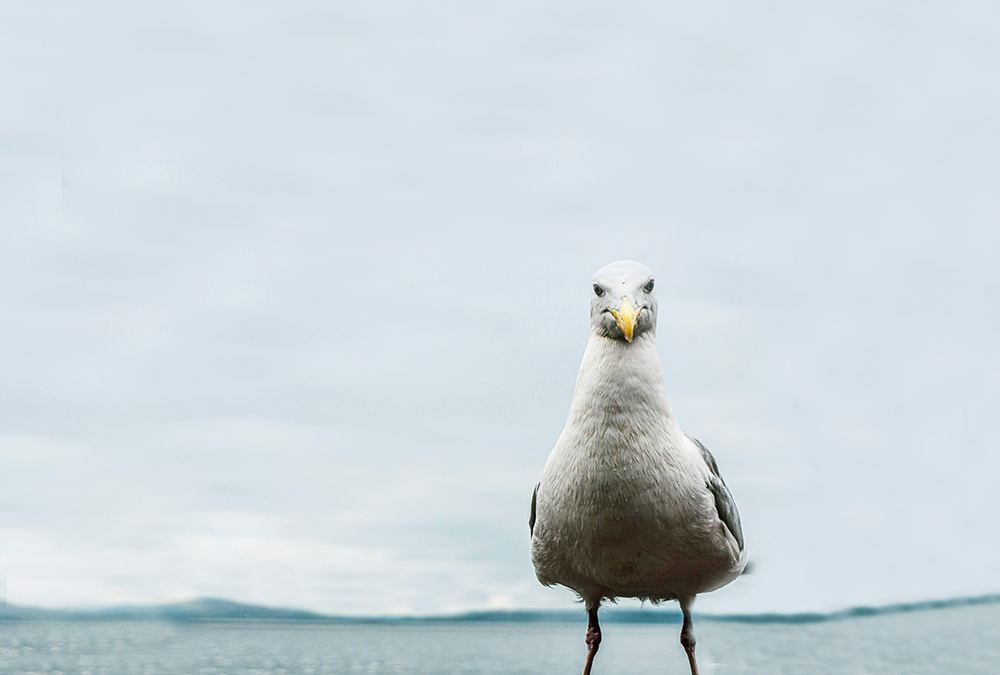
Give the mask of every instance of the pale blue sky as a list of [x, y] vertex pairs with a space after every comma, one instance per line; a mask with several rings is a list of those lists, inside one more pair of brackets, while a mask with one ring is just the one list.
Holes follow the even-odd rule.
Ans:
[[570, 592], [538, 586], [528, 558], [527, 511], [532, 487], [563, 424], [587, 334], [590, 275], [613, 259], [638, 259], [658, 273], [659, 344], [672, 404], [683, 429], [711, 447], [741, 509], [755, 573], [698, 602], [715, 611], [802, 610], [995, 592], [999, 576], [1000, 232], [1000, 10], [992, 3], [589, 3], [535, 0], [488, 7], [463, 3], [89, 3], [48, 13], [41, 5], [4, 6], [0, 23], [0, 206], [4, 243], [0, 252], [0, 564], [12, 603], [52, 606], [155, 601], [207, 595], [335, 613], [433, 613], [490, 607], [572, 607]]

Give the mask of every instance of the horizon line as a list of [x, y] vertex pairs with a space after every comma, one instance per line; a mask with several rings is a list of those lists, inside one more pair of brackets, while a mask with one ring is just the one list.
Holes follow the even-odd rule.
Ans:
[[[40, 608], [0, 602], [0, 622], [21, 621], [93, 621], [158, 620], [178, 622], [240, 622], [255, 621], [315, 623], [376, 624], [451, 623], [512, 623], [575, 622], [583, 615], [579, 610], [518, 608], [473, 610], [459, 613], [421, 616], [417, 615], [342, 615], [324, 614], [301, 609], [263, 606], [214, 597], [203, 597], [192, 600], [148, 605], [121, 605], [102, 608]], [[857, 606], [826, 612], [694, 613], [701, 620], [736, 623], [813, 623], [883, 615], [1000, 603], [1000, 593], [873, 606]], [[609, 623], [681, 623], [680, 609], [655, 607], [629, 608], [611, 606], [605, 608], [603, 620]]]

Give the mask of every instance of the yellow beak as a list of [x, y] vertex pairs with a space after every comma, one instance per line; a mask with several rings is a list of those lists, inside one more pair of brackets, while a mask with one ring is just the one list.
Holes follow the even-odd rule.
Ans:
[[641, 307], [638, 311], [634, 309], [627, 297], [622, 300], [622, 303], [620, 311], [610, 310], [611, 315], [615, 318], [617, 324], [627, 341], [631, 343], [633, 336], [634, 328], [642, 309]]

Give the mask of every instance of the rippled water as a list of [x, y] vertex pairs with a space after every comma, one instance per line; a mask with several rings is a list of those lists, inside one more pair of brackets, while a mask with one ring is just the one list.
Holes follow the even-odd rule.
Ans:
[[[0, 622], [0, 673], [165, 674], [169, 675], [286, 673], [305, 674], [341, 673], [514, 674], [530, 673], [577, 674], [583, 665], [585, 619], [578, 625], [562, 623], [439, 623], [382, 625], [285, 624], [268, 622], [193, 624], [150, 622]], [[750, 624], [701, 621], [696, 624], [703, 675], [742, 673], [825, 675], [877, 673], [996, 675], [1000, 669], [1000, 604], [995, 604], [802, 624]], [[605, 624], [604, 640], [594, 668], [595, 675], [666, 673], [682, 675], [688, 672], [685, 657], [677, 641], [679, 625]]]

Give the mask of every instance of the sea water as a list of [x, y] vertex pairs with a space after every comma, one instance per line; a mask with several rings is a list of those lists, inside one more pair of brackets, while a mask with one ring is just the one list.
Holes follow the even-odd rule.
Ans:
[[[152, 621], [120, 622], [52, 622], [32, 621], [0, 623], [0, 674], [54, 673], [102, 675], [295, 674], [578, 674], [583, 664], [585, 620], [581, 612], [581, 623], [485, 623], [318, 624], [265, 622], [179, 623]], [[805, 623], [728, 623], [704, 619], [696, 622], [699, 660], [703, 675], [746, 673], [793, 675], [930, 674], [995, 675], [1000, 672], [1000, 603]], [[594, 675], [639, 674], [686, 674], [689, 666], [678, 642], [678, 625], [622, 624], [603, 625], [604, 639], [595, 663]]]

